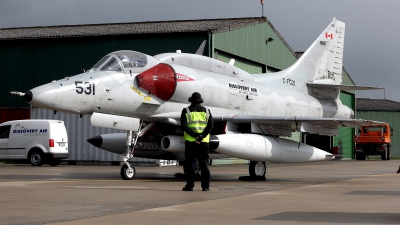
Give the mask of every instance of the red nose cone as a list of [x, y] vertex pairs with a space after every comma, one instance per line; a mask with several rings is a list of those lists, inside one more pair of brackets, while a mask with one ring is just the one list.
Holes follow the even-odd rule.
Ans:
[[172, 96], [174, 94], [177, 83], [176, 75], [174, 69], [168, 64], [161, 63], [141, 73], [137, 76], [138, 78], [139, 86], [144, 89], [148, 91], [149, 93], [154, 95], [165, 101], [169, 100]]

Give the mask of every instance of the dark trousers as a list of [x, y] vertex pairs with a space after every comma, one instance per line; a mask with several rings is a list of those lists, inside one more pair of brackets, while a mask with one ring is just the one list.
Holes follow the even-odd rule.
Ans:
[[197, 159], [201, 172], [201, 188], [209, 188], [210, 182], [210, 172], [208, 167], [209, 151], [209, 143], [202, 142], [198, 144], [194, 142], [185, 141], [185, 159], [184, 170], [186, 181], [186, 186], [192, 188], [194, 187], [195, 175], [196, 163], [196, 159]]

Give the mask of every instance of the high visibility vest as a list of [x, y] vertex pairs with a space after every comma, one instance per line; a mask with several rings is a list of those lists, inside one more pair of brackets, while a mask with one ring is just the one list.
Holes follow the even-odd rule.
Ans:
[[[209, 115], [209, 111], [210, 110], [206, 109], [207, 113], [203, 112], [190, 112], [189, 108], [186, 108], [186, 116], [187, 126], [197, 133], [202, 133], [205, 129], [207, 126]], [[192, 142], [196, 141], [196, 139], [185, 132], [184, 133], [184, 140]], [[208, 134], [207, 136], [203, 138], [202, 142], [204, 142], [208, 143], [209, 141], [210, 135]]]

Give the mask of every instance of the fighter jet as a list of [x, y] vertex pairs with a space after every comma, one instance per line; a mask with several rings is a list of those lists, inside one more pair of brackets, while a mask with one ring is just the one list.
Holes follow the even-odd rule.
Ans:
[[315, 147], [281, 138], [283, 136], [290, 136], [295, 131], [332, 136], [338, 134], [338, 127], [354, 127], [378, 122], [354, 119], [354, 111], [341, 103], [339, 96], [340, 90], [363, 90], [377, 88], [348, 85], [341, 85], [345, 23], [334, 19], [301, 57], [290, 67], [277, 73], [259, 74], [250, 74], [234, 66], [234, 59], [227, 63], [197, 54], [182, 53], [178, 51], [174, 53], [165, 53], [153, 56], [138, 52], [125, 50], [111, 53], [105, 56], [89, 70], [84, 73], [62, 79], [34, 88], [26, 93], [12, 92], [12, 94], [22, 96], [32, 105], [56, 111], [80, 114], [92, 114], [91, 121], [92, 125], [126, 130], [126, 134], [104, 134], [87, 141], [105, 150], [122, 154], [121, 175], [122, 179], [132, 179], [135, 175], [135, 168], [128, 162], [133, 156], [151, 158], [184, 160], [183, 130], [179, 127], [181, 110], [189, 105], [188, 98], [193, 92], [199, 92], [203, 99], [203, 105], [211, 111], [214, 119], [214, 126], [211, 139], [211, 157], [233, 157], [250, 160], [249, 171], [252, 176], [265, 176], [267, 162], [289, 163], [332, 160], [335, 156]]

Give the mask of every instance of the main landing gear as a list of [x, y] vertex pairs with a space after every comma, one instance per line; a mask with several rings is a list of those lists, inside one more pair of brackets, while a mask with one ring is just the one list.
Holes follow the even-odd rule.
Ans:
[[253, 181], [262, 180], [266, 180], [266, 178], [265, 176], [267, 171], [266, 164], [265, 162], [261, 162], [251, 161], [249, 165], [249, 172], [250, 176], [243, 176], [239, 177], [239, 180]]

